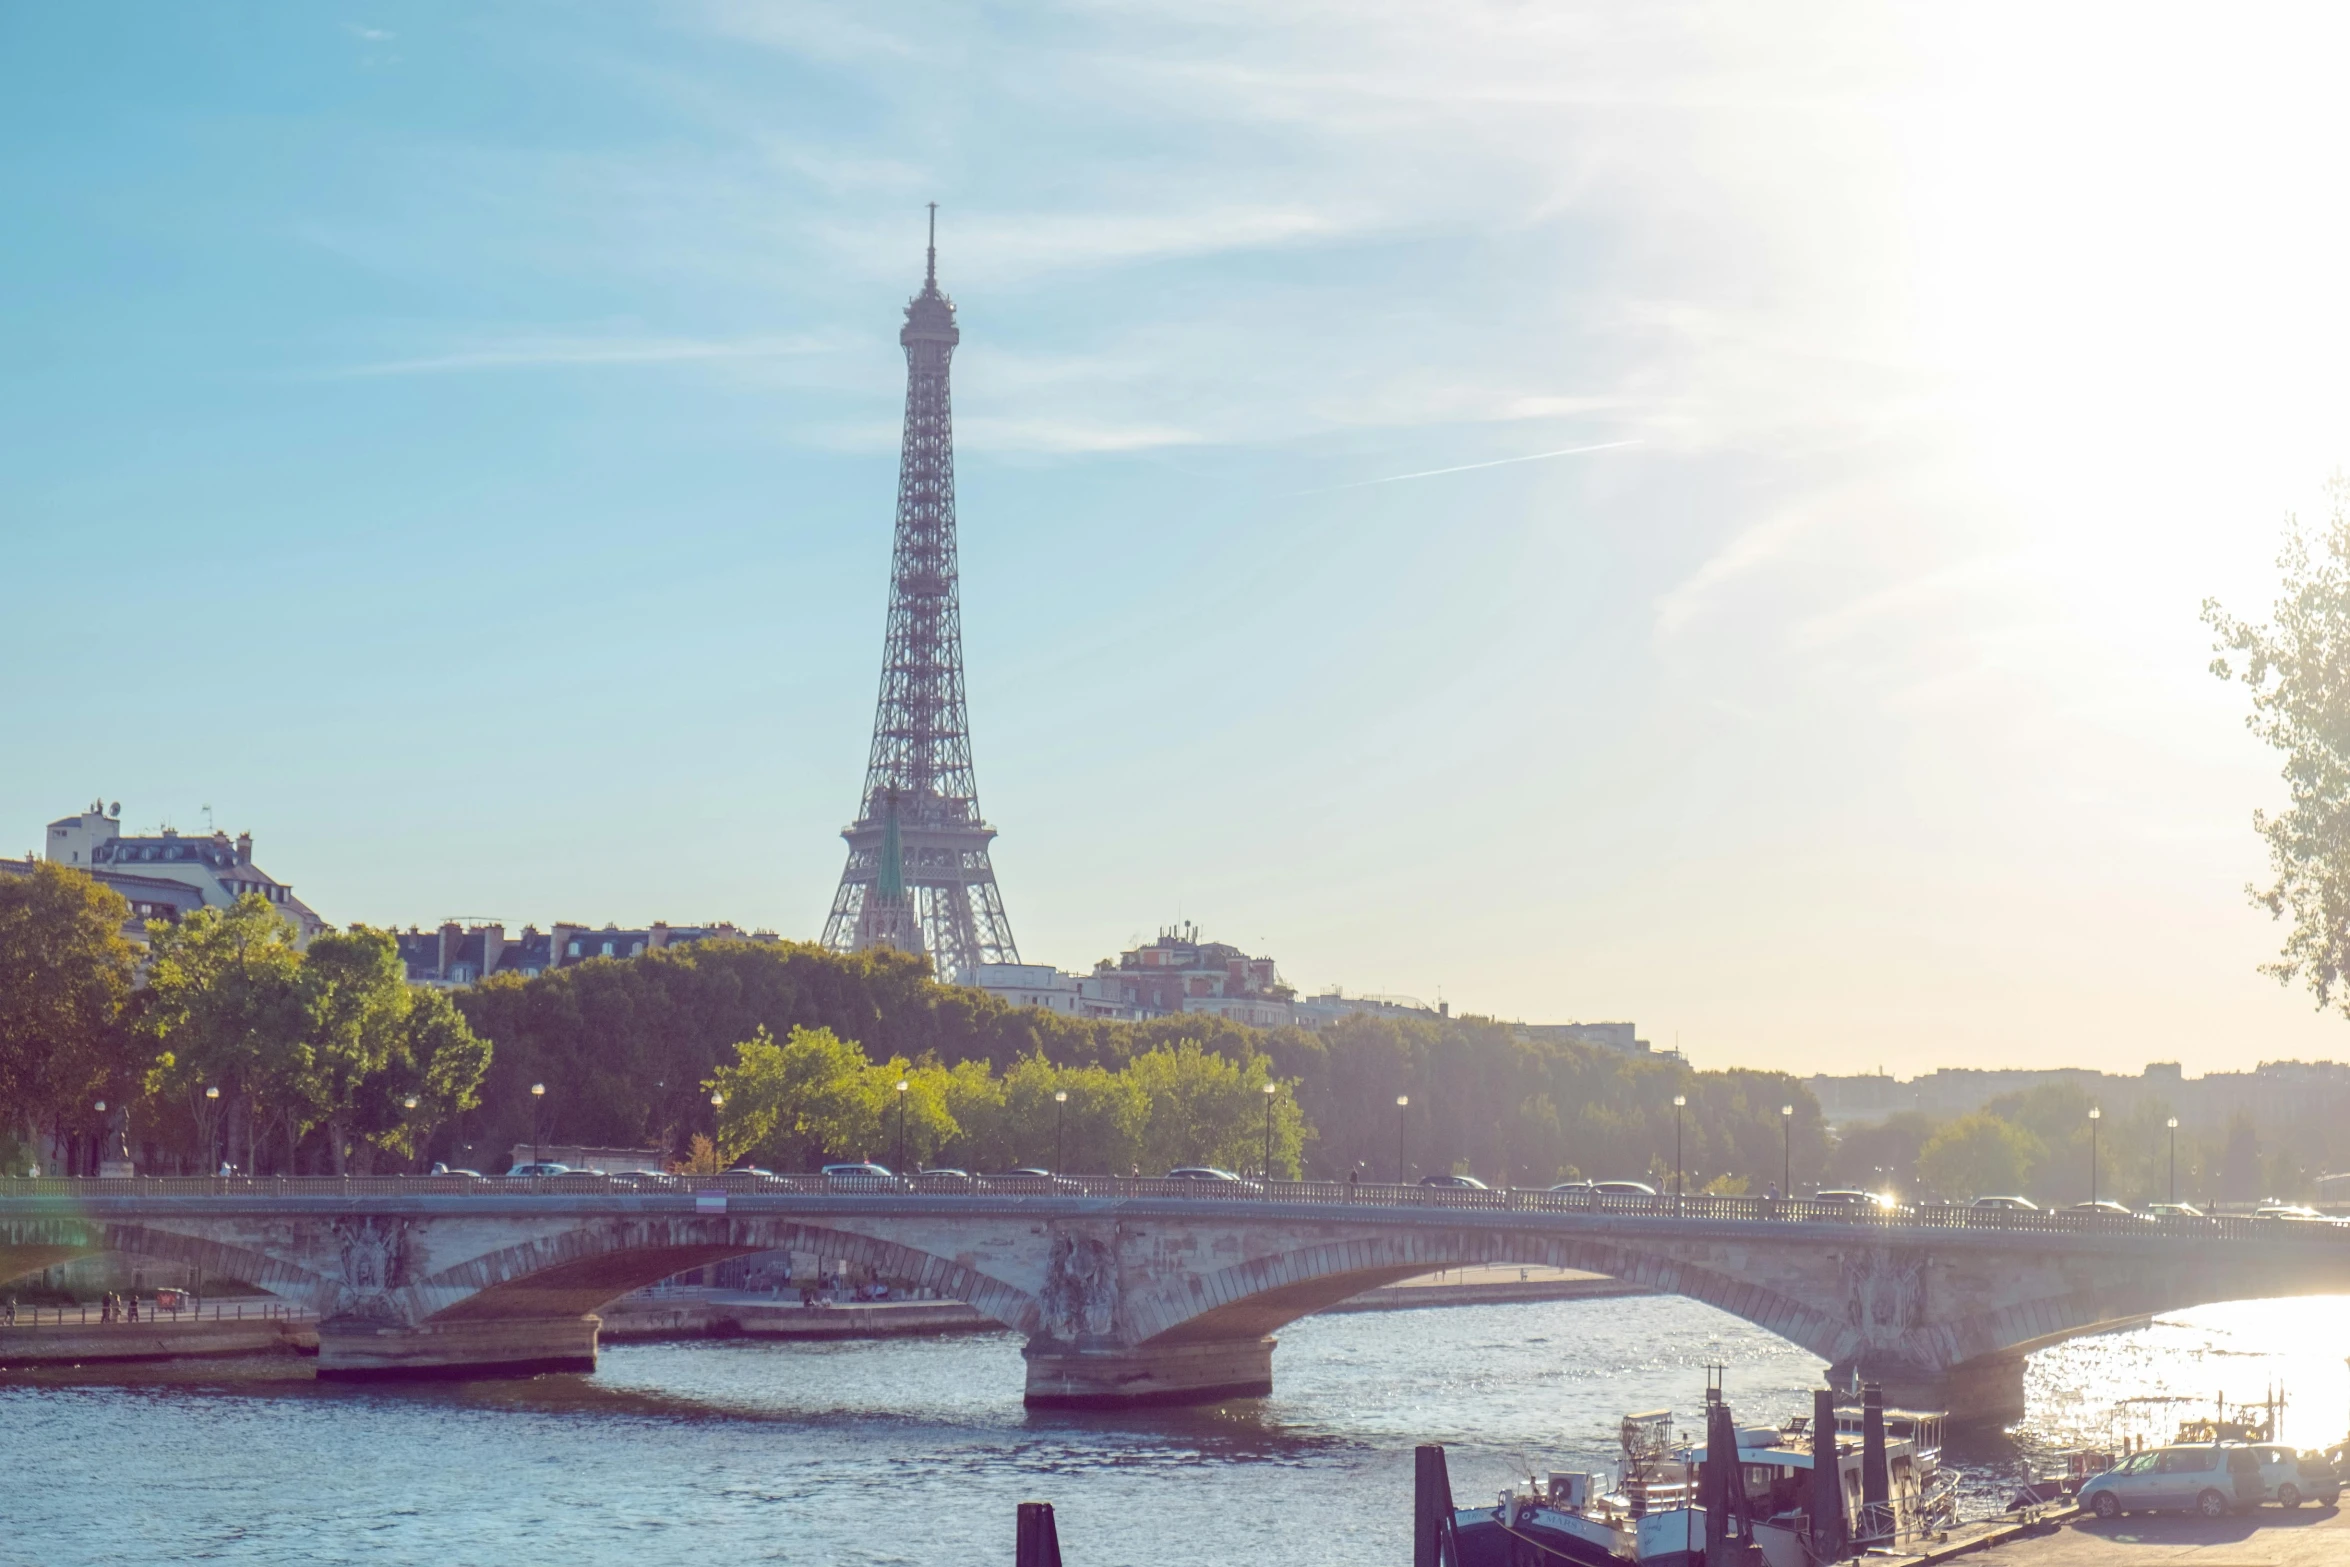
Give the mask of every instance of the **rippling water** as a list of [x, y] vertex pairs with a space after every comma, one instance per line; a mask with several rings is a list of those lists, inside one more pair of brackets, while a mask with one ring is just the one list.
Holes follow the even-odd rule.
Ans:
[[[1620, 1413], [1664, 1406], [1695, 1415], [1709, 1362], [1728, 1365], [1728, 1394], [1743, 1419], [1806, 1411], [1820, 1360], [1690, 1300], [1656, 1297], [1334, 1316], [1297, 1322], [1281, 1335], [1275, 1397], [1209, 1410], [1098, 1416], [1024, 1412], [1018, 1341], [1007, 1336], [799, 1345], [718, 1342], [610, 1347], [596, 1376], [390, 1389], [312, 1383], [306, 1362], [204, 1363], [0, 1377], [0, 1563], [60, 1567], [81, 1563], [556, 1563], [563, 1567], [761, 1561], [945, 1566], [1010, 1560], [1014, 1502], [1054, 1500], [1071, 1567], [1265, 1561], [1282, 1567], [1407, 1561], [1413, 1443], [1447, 1442], [1457, 1497], [1477, 1500], [1528, 1470], [1602, 1464]], [[2308, 1446], [2341, 1438], [2350, 1401], [2350, 1296], [2211, 1307], [2043, 1352], [2031, 1365], [2025, 1447], [2167, 1431], [2223, 1388], [2232, 1402], [2282, 1379], [2294, 1399], [2287, 1436]], [[1996, 1437], [1956, 1456], [2003, 1476], [2016, 1450]]]

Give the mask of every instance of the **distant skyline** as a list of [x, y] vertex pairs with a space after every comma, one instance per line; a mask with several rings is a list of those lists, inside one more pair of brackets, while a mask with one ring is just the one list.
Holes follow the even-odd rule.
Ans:
[[2283, 524], [2350, 455], [2333, 152], [2350, 129], [2331, 75], [2350, 17], [2050, 6], [1325, 4], [890, 8], [703, 0], [629, 9], [491, 3], [141, 11], [22, 7], [0, 16], [0, 190], [15, 239], [0, 264], [0, 852], [101, 795], [138, 823], [253, 830], [260, 862], [331, 921], [734, 922], [817, 936], [862, 778], [882, 640], [903, 364], [895, 335], [937, 200], [941, 283], [961, 312], [955, 378], [965, 635], [978, 788], [1021, 955], [1078, 969], [1178, 920], [1277, 959], [1301, 988], [1410, 994], [1512, 1019], [1630, 1018], [1701, 1065], [1910, 1073], [1959, 1062], [2237, 1070], [2265, 1057], [2350, 1057], [2350, 1025], [2257, 973], [2282, 934], [2242, 893], [2265, 869], [2250, 814], [2283, 792], [2196, 620], [2204, 595], [2264, 615]]

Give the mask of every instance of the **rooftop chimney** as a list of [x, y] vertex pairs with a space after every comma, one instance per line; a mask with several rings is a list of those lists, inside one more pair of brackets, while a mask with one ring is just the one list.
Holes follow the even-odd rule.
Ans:
[[239, 834], [235, 841], [236, 858], [238, 864], [250, 864], [252, 860], [252, 834], [247, 831]]

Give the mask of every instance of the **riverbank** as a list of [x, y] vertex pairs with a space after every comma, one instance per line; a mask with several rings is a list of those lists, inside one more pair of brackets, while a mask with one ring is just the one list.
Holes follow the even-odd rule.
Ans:
[[1966, 1558], [1980, 1567], [2200, 1567], [2339, 1567], [2350, 1560], [2350, 1516], [2338, 1508], [2285, 1509], [2264, 1505], [2248, 1513], [2215, 1520], [2180, 1514], [2141, 1515], [2110, 1521], [2079, 1515], [2057, 1527], [2005, 1540]]
[[777, 1300], [763, 1294], [719, 1291], [676, 1291], [627, 1297], [602, 1310], [599, 1340], [606, 1344], [710, 1337], [821, 1340], [1000, 1331], [1003, 1326], [962, 1302], [950, 1300], [857, 1302], [803, 1306], [795, 1299]]
[[1652, 1292], [1614, 1277], [1572, 1269], [1510, 1265], [1493, 1265], [1442, 1271], [1374, 1289], [1323, 1309], [1337, 1313], [1619, 1297]]
[[270, 1315], [224, 1316], [174, 1321], [167, 1317], [135, 1323], [84, 1321], [69, 1307], [62, 1321], [31, 1322], [29, 1308], [21, 1308], [18, 1323], [0, 1330], [0, 1369], [48, 1366], [279, 1354], [315, 1355], [319, 1346], [315, 1320], [277, 1307]]

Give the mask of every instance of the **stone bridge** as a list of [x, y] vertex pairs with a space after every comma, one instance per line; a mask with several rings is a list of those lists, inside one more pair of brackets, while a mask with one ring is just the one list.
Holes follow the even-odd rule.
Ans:
[[707, 1191], [633, 1189], [588, 1178], [546, 1181], [330, 1180], [0, 1181], [0, 1283], [93, 1251], [116, 1251], [201, 1266], [207, 1276], [242, 1278], [319, 1314], [321, 1377], [468, 1375], [594, 1368], [599, 1307], [632, 1289], [726, 1258], [783, 1247], [841, 1259], [965, 1302], [1027, 1338], [1027, 1401], [1038, 1406], [1185, 1402], [1268, 1393], [1276, 1329], [1366, 1289], [1441, 1268], [1497, 1262], [1586, 1269], [1707, 1302], [1822, 1356], [1838, 1380], [1856, 1374], [1886, 1383], [1890, 1397], [1981, 1419], [2021, 1412], [2023, 1356], [2039, 1346], [2156, 1312], [2232, 1299], [2350, 1290], [2350, 1229], [2243, 1219], [2159, 1224], [1933, 1209], [1880, 1212], [1742, 1199], [1657, 1200], [1304, 1185], [1235, 1193], [1164, 1181], [1061, 1181], [1026, 1192], [834, 1191], [818, 1180], [704, 1181]]

